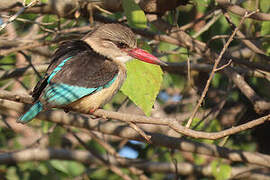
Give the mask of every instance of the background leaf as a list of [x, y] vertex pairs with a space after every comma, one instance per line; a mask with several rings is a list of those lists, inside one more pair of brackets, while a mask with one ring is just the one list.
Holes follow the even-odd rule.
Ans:
[[266, 21], [262, 23], [261, 34], [262, 35], [269, 35], [270, 33], [270, 21]]
[[124, 0], [123, 3], [124, 13], [128, 21], [128, 23], [131, 27], [140, 28], [145, 28], [148, 26], [146, 25], [147, 21], [146, 17], [144, 13], [139, 6], [139, 5], [134, 2], [134, 0]]
[[53, 167], [59, 171], [60, 171], [70, 176], [77, 176], [84, 172], [85, 168], [82, 164], [77, 162], [71, 161], [55, 160], [51, 160], [50, 162]]
[[229, 178], [231, 174], [231, 167], [229, 165], [225, 164], [219, 162], [219, 160], [214, 160], [216, 161], [212, 161], [211, 165], [211, 169], [213, 174], [216, 179], [217, 180], [224, 180]]

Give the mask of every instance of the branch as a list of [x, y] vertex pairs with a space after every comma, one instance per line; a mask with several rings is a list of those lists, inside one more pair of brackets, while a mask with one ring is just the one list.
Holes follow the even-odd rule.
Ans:
[[[92, 154], [87, 151], [83, 150], [54, 149], [52, 148], [47, 149], [39, 148], [31, 148], [15, 152], [3, 153], [0, 154], [0, 163], [5, 165], [10, 164], [15, 164], [24, 162], [35, 161], [43, 161], [55, 159], [66, 160], [70, 160], [77, 161], [82, 163], [91, 164], [100, 164]], [[127, 167], [133, 166], [144, 171], [156, 173], [175, 173], [180, 175], [199, 174], [209, 177], [213, 177], [213, 174], [211, 166], [197, 166], [193, 164], [189, 163], [178, 163], [176, 164], [168, 162], [157, 162], [141, 160], [140, 159], [132, 160], [124, 158], [116, 158], [112, 156], [107, 155], [102, 157], [107, 160], [111, 164], [116, 166]], [[265, 178], [269, 178], [269, 174], [265, 174], [259, 171], [263, 171], [263, 168], [257, 167], [232, 167], [231, 173], [230, 177], [235, 178], [254, 178], [258, 179]], [[175, 165], [182, 168], [177, 168], [177, 172], [176, 172]]]
[[88, 147], [88, 145], [81, 140], [75, 133], [71, 132], [75, 138], [79, 141], [82, 146], [83, 144], [83, 147], [89, 151], [102, 165], [107, 167], [108, 168], [113, 172], [122, 178], [122, 179], [127, 180], [132, 180], [127, 174], [123, 173], [121, 169], [116, 166], [112, 164], [103, 157], [94, 149], [90, 147]]
[[2, 31], [8, 24], [12, 22], [21, 14], [27, 9], [36, 5], [39, 0], [33, 0], [35, 1], [31, 1], [27, 6], [23, 6], [16, 14], [9, 18], [7, 22], [3, 23], [0, 27], [0, 31]]
[[[237, 5], [232, 4], [226, 0], [216, 0], [216, 1], [223, 9], [228, 10], [233, 13], [240, 16], [244, 16], [246, 12], [250, 13], [249, 11]], [[270, 14], [257, 12], [256, 13], [250, 16], [249, 18], [255, 19], [256, 20], [265, 21], [269, 21], [270, 19]]]
[[[3, 80], [11, 78], [21, 77], [21, 76], [34, 73], [34, 69], [29, 66], [26, 67], [14, 69], [9, 70], [5, 71], [0, 70], [0, 80]], [[38, 65], [34, 67], [36, 68], [35, 69], [39, 72], [45, 72], [48, 66], [49, 65]]]
[[213, 78], [219, 63], [220, 63], [221, 59], [225, 52], [228, 48], [234, 37], [241, 26], [244, 22], [245, 19], [251, 15], [255, 13], [253, 12], [250, 14], [246, 13], [245, 16], [243, 16], [239, 24], [234, 30], [232, 34], [230, 36], [228, 40], [225, 44], [221, 52], [217, 58], [214, 62], [215, 62], [212, 70], [210, 74], [204, 89], [199, 100], [197, 104], [192, 112], [192, 113], [186, 125], [187, 128], [189, 128], [194, 118], [202, 103], [204, 99], [209, 88], [211, 82]]
[[[270, 167], [270, 156], [258, 153], [253, 153], [235, 150], [230, 150], [230, 149], [213, 145], [190, 141], [183, 138], [176, 138], [167, 136], [162, 134], [152, 133], [148, 133], [151, 137], [150, 141], [153, 145], [164, 146], [174, 149], [217, 157], [225, 158], [235, 162], [243, 162]], [[136, 131], [125, 124], [117, 122], [112, 122], [104, 120], [99, 120], [99, 121], [92, 119], [88, 116], [83, 116], [72, 113], [56, 112], [58, 111], [52, 112], [48, 111], [39, 114], [38, 117], [42, 120], [49, 121], [63, 125], [72, 126], [101, 132], [107, 134], [115, 135], [121, 137], [134, 140], [145, 141]], [[222, 137], [251, 128], [264, 122], [270, 120], [270, 115], [265, 116], [242, 125], [238, 126], [219, 132], [213, 133], [209, 133], [191, 130], [182, 126], [174, 119], [164, 118], [165, 119], [154, 118], [136, 115], [107, 111], [99, 109], [93, 114], [102, 117], [117, 119], [126, 122], [132, 122], [148, 124], [163, 125], [167, 125], [176, 131], [188, 136], [198, 138], [214, 139]], [[3, 98], [28, 103], [33, 99], [27, 95], [23, 96], [15, 93], [6, 93], [6, 91], [0, 90], [0, 98]], [[5, 97], [5, 93], [9, 95]]]
[[[196, 131], [185, 127], [180, 124], [179, 124], [177, 120], [172, 118], [155, 118], [138, 115], [121, 113], [119, 112], [108, 111], [100, 109], [99, 109], [92, 113], [92, 114], [99, 117], [116, 119], [121, 121], [128, 122], [159, 125], [164, 125], [169, 127], [177, 132], [190, 137], [197, 138], [208, 139], [213, 140], [218, 139], [237, 133], [254, 127], [264, 123], [265, 121], [269, 121], [270, 119], [270, 114], [241, 125], [230, 128], [222, 131], [217, 132], [213, 132], [207, 133], [209, 132]], [[33, 100], [31, 96], [24, 94], [15, 93], [3, 90], [0, 90], [0, 99], [4, 99], [19, 102], [32, 104]], [[45, 118], [41, 118], [45, 120], [46, 120], [46, 116]]]
[[[191, 37], [189, 35], [182, 31], [177, 27], [172, 27], [171, 25], [159, 18], [152, 20], [152, 22], [157, 28], [166, 32], [170, 31], [169, 32], [169, 38], [174, 38], [173, 42], [174, 41], [178, 41], [178, 45], [182, 46], [192, 51], [197, 53], [207, 60], [211, 62], [215, 62], [215, 60], [218, 56], [218, 54], [214, 52], [212, 52], [212, 50], [206, 46], [206, 44]], [[228, 67], [222, 70], [228, 76], [228, 78], [232, 79], [235, 84], [244, 95], [249, 99], [253, 106], [255, 111], [259, 114], [262, 114], [268, 111], [270, 107], [270, 102], [267, 101], [262, 98], [258, 95], [256, 93], [246, 82], [243, 77], [232, 68]], [[252, 68], [256, 67], [256, 68], [261, 66], [263, 65], [251, 63], [253, 64], [252, 65], [246, 61], [233, 57], [232, 56], [228, 54], [224, 54], [223, 58], [222, 56], [222, 61], [227, 62], [228, 59], [230, 59], [237, 63], [245, 64], [246, 65]], [[248, 94], [246, 91], [244, 90], [248, 90]], [[268, 70], [265, 71], [269, 71], [269, 67]], [[242, 86], [245, 85], [244, 87]]]

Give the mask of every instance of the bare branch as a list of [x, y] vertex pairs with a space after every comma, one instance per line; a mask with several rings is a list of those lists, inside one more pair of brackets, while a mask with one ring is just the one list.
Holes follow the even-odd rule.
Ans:
[[[92, 113], [92, 114], [99, 117], [116, 119], [121, 121], [128, 122], [159, 125], [164, 125], [169, 127], [177, 132], [190, 137], [197, 138], [209, 139], [213, 140], [225, 137], [254, 127], [264, 123], [266, 121], [270, 120], [270, 115], [267, 115], [244, 124], [227, 129], [222, 131], [216, 132], [210, 132], [210, 133], [199, 131], [192, 130], [181, 125], [176, 119], [168, 118], [155, 118], [137, 115], [110, 111], [102, 110], [103, 109], [99, 109]], [[0, 90], [0, 99], [5, 99], [18, 102], [28, 103], [32, 103], [33, 101], [32, 97], [28, 95], [9, 92], [8, 91]], [[46, 120], [46, 117], [44, 117], [43, 120]], [[56, 121], [60, 124], [61, 122]]]
[[[155, 134], [149, 133], [151, 136], [151, 141], [153, 145], [163, 146], [184, 151], [224, 158], [237, 162], [245, 162], [270, 167], [270, 156], [258, 153], [253, 153], [228, 149], [226, 148], [213, 145], [194, 142], [180, 138], [176, 138], [154, 133]], [[173, 119], [162, 119], [114, 112], [107, 111], [99, 109], [93, 114], [97, 116], [117, 119], [126, 122], [132, 122], [148, 124], [162, 125], [166, 125], [178, 132], [188, 136], [198, 138], [215, 139], [223, 137], [248, 129], [256, 126], [270, 120], [270, 115], [265, 116], [242, 125], [238, 126], [219, 132], [213, 133], [209, 133], [191, 130], [182, 126], [176, 121]], [[86, 129], [99, 131], [106, 134], [110, 134], [125, 138], [143, 141], [145, 140], [133, 129], [120, 123], [104, 121], [100, 120], [96, 121], [85, 116], [78, 116], [78, 114], [59, 112], [50, 113], [50, 111], [41, 113], [37, 116], [42, 120], [50, 121], [62, 125], [67, 125]], [[0, 98], [4, 98], [17, 101], [27, 101], [31, 100], [31, 96], [24, 97], [14, 93], [8, 93], [7, 97], [4, 95], [6, 91], [0, 91]], [[13, 94], [14, 97], [9, 96]], [[17, 108], [13, 106], [11, 108]]]
[[[250, 13], [250, 12], [243, 8], [237, 5], [231, 4], [229, 1], [225, 0], [216, 0], [216, 1], [220, 6], [226, 10], [228, 10], [233, 13], [240, 16], [244, 16], [246, 12]], [[269, 21], [270, 19], [270, 14], [257, 12], [256, 13], [251, 15], [252, 16], [248, 17], [256, 20], [265, 21]]]
[[213, 78], [216, 71], [217, 67], [221, 60], [225, 52], [228, 48], [234, 37], [241, 26], [246, 18], [250, 16], [256, 12], [253, 12], [249, 14], [247, 13], [243, 16], [239, 24], [235, 29], [226, 43], [223, 48], [217, 59], [216, 59], [214, 64], [213, 69], [211, 72], [204, 89], [199, 100], [192, 113], [192, 114], [189, 119], [186, 125], [187, 128], [189, 128], [191, 124], [193, 119], [195, 116], [205, 97], [210, 85], [212, 78]]
[[2, 31], [8, 24], [12, 22], [21, 14], [27, 9], [34, 6], [40, 1], [38, 0], [33, 0], [35, 1], [31, 1], [28, 5], [23, 7], [14, 15], [9, 18], [7, 22], [3, 23], [0, 27], [0, 31]]
[[[79, 162], [89, 164], [101, 164], [97, 162], [93, 155], [87, 151], [83, 150], [54, 149], [52, 148], [48, 149], [38, 148], [31, 148], [15, 152], [1, 153], [0, 156], [0, 164], [9, 164], [26, 162], [33, 161], [44, 161], [53, 159], [68, 160], [78, 161]], [[110, 163], [116, 166], [127, 167], [134, 166], [139, 169], [144, 170], [148, 172], [165, 173], [176, 173], [180, 175], [197, 174], [201, 174], [208, 177], [213, 177], [212, 169], [210, 165], [204, 166], [197, 166], [190, 163], [177, 163], [177, 167], [182, 167], [177, 169], [177, 172], [175, 172], [175, 168], [173, 163], [165, 162], [158, 162], [139, 160], [141, 159], [133, 160], [123, 158], [119, 159], [112, 156], [103, 156], [104, 159], [110, 160]], [[265, 179], [269, 179], [269, 174], [265, 174], [259, 171], [265, 170], [261, 167], [232, 167], [231, 173], [230, 177], [237, 178], [248, 178]]]

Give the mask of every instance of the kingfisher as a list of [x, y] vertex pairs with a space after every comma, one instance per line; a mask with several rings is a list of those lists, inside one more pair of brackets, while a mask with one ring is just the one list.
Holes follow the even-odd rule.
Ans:
[[34, 100], [34, 105], [23, 115], [16, 121], [23, 124], [30, 121], [38, 115], [41, 111], [53, 108], [62, 108], [67, 112], [71, 110], [83, 113], [92, 113], [97, 109], [107, 103], [118, 91], [126, 78], [126, 68], [125, 63], [134, 58], [148, 63], [160, 65], [167, 65], [156, 57], [141, 49], [137, 48], [137, 42], [134, 34], [129, 27], [119, 24], [104, 24], [99, 26], [80, 40], [75, 40], [63, 42], [56, 51], [52, 57], [51, 63], [47, 69], [45, 76], [39, 81], [32, 92], [32, 96]]

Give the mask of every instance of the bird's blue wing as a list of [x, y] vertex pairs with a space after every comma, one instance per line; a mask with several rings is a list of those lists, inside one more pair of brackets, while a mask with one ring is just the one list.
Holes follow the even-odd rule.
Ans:
[[88, 88], [77, 86], [70, 85], [62, 83], [49, 83], [48, 85], [45, 89], [42, 98], [44, 100], [52, 106], [62, 106], [67, 105], [87, 95], [94, 93], [110, 86], [116, 80], [117, 76], [117, 74], [113, 79], [106, 84], [106, 85], [95, 88]]
[[87, 88], [75, 86], [70, 85], [61, 83], [52, 83], [47, 86], [42, 97], [42, 99], [49, 103], [50, 105], [55, 106], [61, 106], [69, 104], [85, 96], [93, 93], [102, 88]]
[[61, 106], [69, 104], [81, 98], [98, 90], [100, 88], [87, 88], [76, 86], [70, 85], [63, 83], [51, 83], [52, 78], [56, 75], [56, 73], [60, 71], [66, 62], [72, 58], [73, 57], [69, 57], [65, 59], [52, 71], [52, 72], [48, 78], [47, 81], [48, 85], [45, 89], [42, 99], [44, 100], [52, 106]]
[[47, 81], [48, 85], [45, 89], [42, 99], [46, 101], [48, 103], [53, 106], [61, 106], [69, 104], [81, 98], [98, 90], [98, 88], [87, 88], [60, 83], [51, 83], [52, 78], [56, 75], [56, 73], [60, 71], [66, 62], [72, 58], [73, 57], [69, 57], [65, 59], [52, 71], [52, 72], [48, 78]]
[[[91, 81], [93, 77], [97, 76], [104, 81], [105, 77], [100, 77], [97, 73], [93, 75], [94, 69], [93, 71], [94, 66], [88, 59], [84, 59], [86, 56], [82, 56], [76, 55], [78, 56], [73, 56], [67, 57], [60, 62], [51, 72], [47, 79], [47, 85], [43, 92], [42, 101], [45, 102], [51, 106], [55, 107], [64, 106], [69, 104], [85, 96], [101, 90], [104, 88], [108, 87], [115, 81], [117, 77], [117, 73], [114, 72], [108, 75], [114, 75], [110, 81], [106, 80], [105, 82], [101, 83], [97, 86], [92, 85], [89, 87], [88, 83], [89, 79]], [[74, 83], [74, 79], [76, 80]]]
[[[35, 101], [39, 100], [44, 94], [45, 89], [51, 90], [50, 85], [54, 83], [53, 88], [54, 90], [58, 85], [60, 90], [63, 83], [70, 86], [87, 88], [87, 92], [91, 92], [93, 88], [97, 89], [97, 88], [106, 86], [118, 74], [118, 68], [116, 64], [97, 53], [86, 43], [80, 40], [76, 40], [74, 41], [68, 41], [61, 44], [59, 48], [55, 53], [52, 58], [50, 65], [47, 70], [45, 76], [38, 83], [34, 89], [32, 95]], [[85, 92], [85, 88], [81, 91]]]

